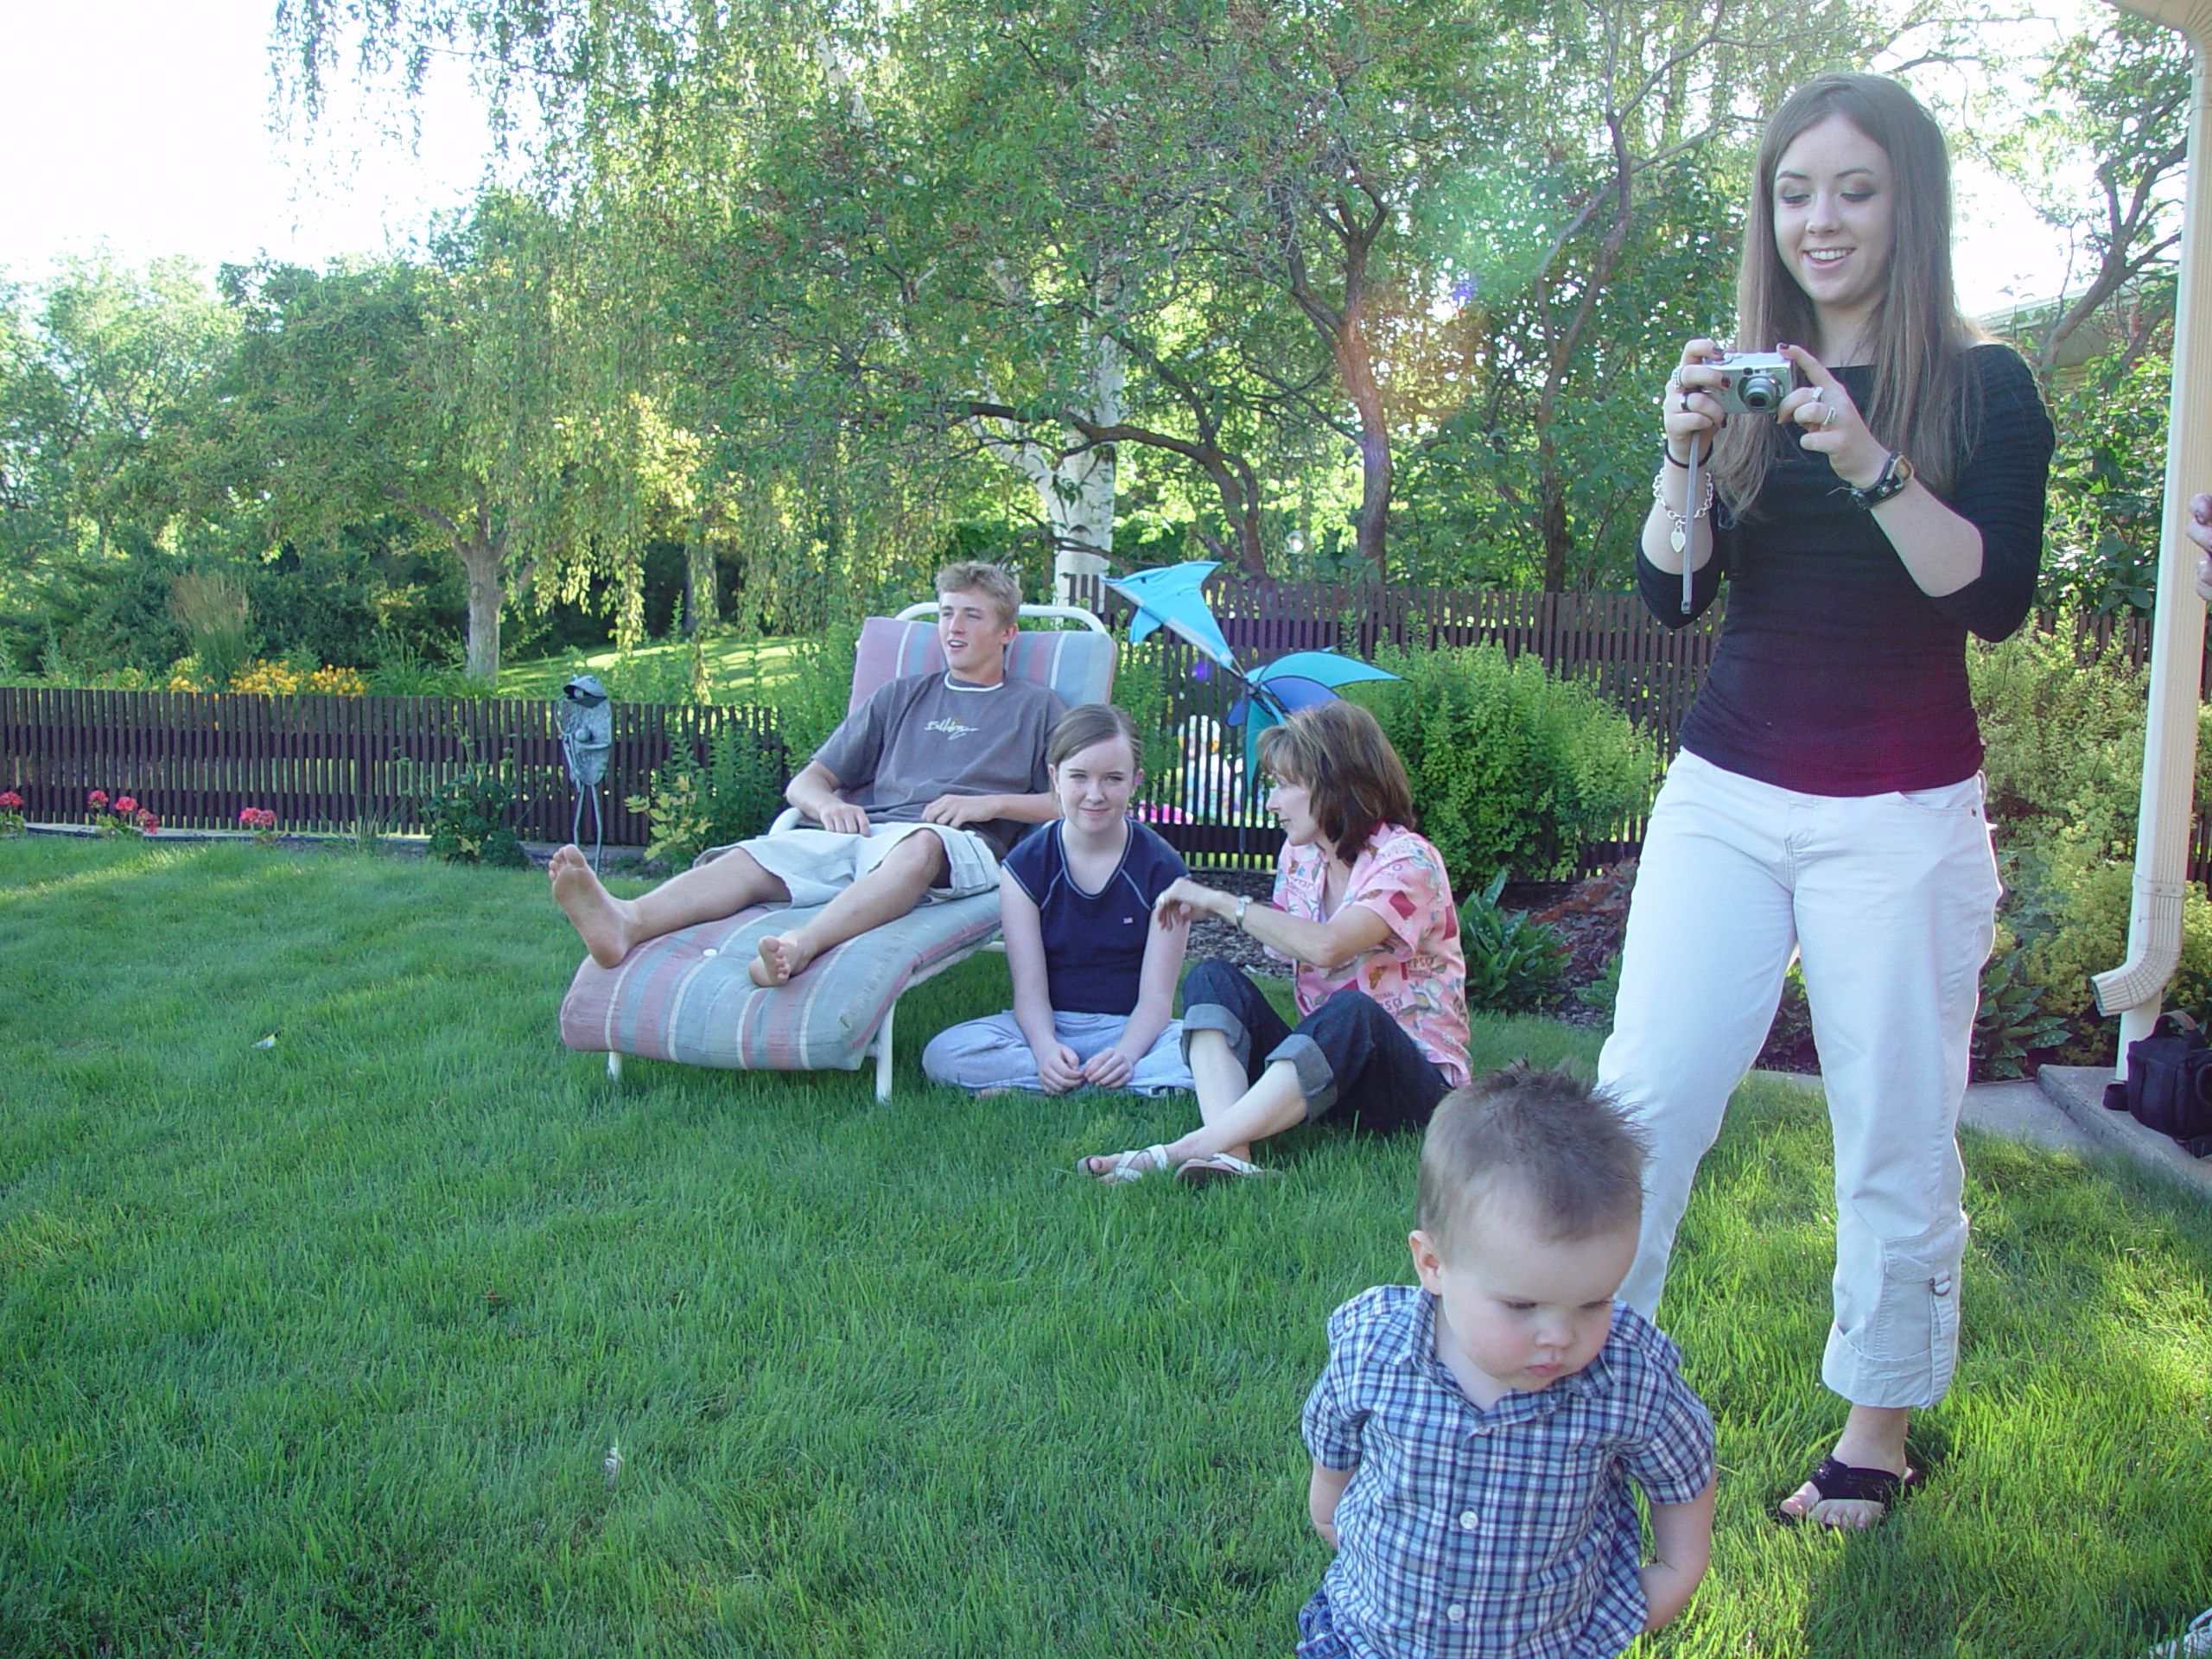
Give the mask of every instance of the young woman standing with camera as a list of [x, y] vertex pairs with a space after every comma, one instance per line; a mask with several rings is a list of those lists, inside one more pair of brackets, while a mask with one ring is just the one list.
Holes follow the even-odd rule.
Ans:
[[1738, 342], [1786, 357], [1797, 383], [1770, 413], [1726, 413], [1720, 347], [1691, 340], [1663, 395], [1663, 451], [1637, 567], [1647, 602], [1669, 625], [1686, 624], [1730, 583], [1720, 645], [1651, 817], [1627, 926], [1615, 1029], [1600, 1060], [1601, 1080], [1638, 1116], [1653, 1146], [1641, 1249], [1622, 1299], [1652, 1314], [1696, 1167], [1768, 1030], [1793, 953], [1802, 963], [1833, 1126], [1838, 1220], [1833, 1314], [1821, 1376], [1850, 1408], [1833, 1454], [1779, 1508], [1783, 1517], [1854, 1529], [1877, 1523], [1912, 1480], [1904, 1443], [1910, 1411], [1942, 1398], [1955, 1367], [1965, 1223], [1955, 1128], [1999, 887], [1982, 809], [1980, 744], [1967, 690], [1965, 637], [2002, 639], [2024, 620], [2037, 582], [2052, 429], [2026, 365], [2008, 347], [1983, 342], [1957, 312], [1951, 279], [1948, 165], [1942, 131], [1897, 82], [1856, 73], [1821, 78], [1792, 95], [1770, 120], [1756, 162], [1737, 293]]

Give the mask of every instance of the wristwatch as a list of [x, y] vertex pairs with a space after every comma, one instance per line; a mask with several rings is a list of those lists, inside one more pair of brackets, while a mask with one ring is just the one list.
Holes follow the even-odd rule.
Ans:
[[1881, 472], [1872, 484], [1863, 488], [1851, 487], [1850, 493], [1854, 504], [1863, 509], [1870, 509], [1896, 496], [1910, 484], [1915, 475], [1914, 465], [1898, 451], [1891, 450]]

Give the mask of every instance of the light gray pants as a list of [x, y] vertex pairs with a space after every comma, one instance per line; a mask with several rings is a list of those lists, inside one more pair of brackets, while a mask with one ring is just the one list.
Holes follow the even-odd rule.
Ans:
[[1978, 778], [1936, 790], [1854, 798], [1802, 795], [1727, 772], [1686, 752], [1674, 762], [1652, 815], [1630, 906], [1614, 1032], [1601, 1053], [1599, 1077], [1640, 1122], [1652, 1146], [1639, 1254], [1620, 1296], [1649, 1317], [1657, 1309], [1671, 1247], [1699, 1160], [1718, 1135], [1726, 1102], [1763, 1045], [1793, 952], [1801, 958], [1832, 1123], [1837, 1228], [1833, 1325], [1823, 1362], [1823, 1382], [1852, 1403], [1891, 1408], [1930, 1406], [1946, 1393], [1956, 1361], [1960, 1265], [1967, 1236], [1955, 1128], [1967, 1082], [1971, 1035], [1999, 890]]
[[[959, 1024], [939, 1033], [926, 1045], [922, 1061], [925, 1073], [934, 1082], [967, 1089], [1007, 1088], [1041, 1090], [1035, 1059], [1012, 1011]], [[1192, 1077], [1182, 1057], [1180, 1021], [1171, 1020], [1137, 1065], [1127, 1090], [1149, 1095], [1193, 1090]], [[1126, 1015], [1055, 1012], [1056, 1036], [1083, 1061], [1115, 1043], [1128, 1023]]]

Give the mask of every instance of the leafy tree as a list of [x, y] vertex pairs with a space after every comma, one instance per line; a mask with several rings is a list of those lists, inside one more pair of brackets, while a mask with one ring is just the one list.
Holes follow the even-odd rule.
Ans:
[[497, 680], [502, 610], [507, 597], [514, 507], [502, 441], [531, 385], [513, 348], [529, 325], [527, 278], [480, 242], [471, 257], [429, 263], [337, 265], [322, 274], [284, 264], [226, 269], [224, 289], [244, 330], [221, 404], [211, 414], [211, 447], [226, 456], [226, 493], [265, 500], [270, 540], [332, 537], [395, 512], [437, 540], [460, 562], [468, 582], [467, 674], [489, 685]]
[[1465, 438], [1452, 447], [1483, 479], [1492, 524], [1503, 537], [1506, 568], [1523, 569], [1548, 592], [1586, 585], [1598, 575], [1590, 556], [1608, 532], [1640, 521], [1650, 463], [1649, 397], [1690, 334], [1726, 329], [1737, 258], [1740, 184], [1763, 117], [1796, 85], [1836, 63], [1866, 62], [1891, 36], [1879, 16], [1849, 0], [1782, 5], [1769, 0], [1600, 0], [1599, 3], [1548, 6], [1521, 61], [1525, 84], [1508, 151], [1523, 159], [1517, 200], [1497, 187], [1441, 200], [1454, 250], [1446, 269], [1471, 334]]
[[1853, 0], [1632, 0], [1246, 4], [1241, 0], [874, 0], [798, 9], [749, 0], [710, 9], [350, 0], [279, 11], [296, 98], [311, 109], [321, 79], [357, 58], [409, 86], [431, 51], [470, 53], [505, 108], [532, 105], [543, 126], [537, 189], [558, 230], [547, 245], [557, 418], [524, 440], [580, 518], [539, 539], [607, 559], [644, 515], [691, 546], [743, 559], [747, 608], [799, 607], [897, 569], [1001, 490], [976, 462], [1012, 463], [1053, 551], [1096, 555], [1111, 536], [1117, 494], [1144, 457], [1146, 500], [1175, 500], [1226, 556], [1261, 570], [1293, 518], [1310, 546], [1314, 500], [1333, 496], [1347, 454], [1358, 478], [1350, 526], [1359, 565], [1382, 575], [1400, 465], [1415, 453], [1423, 548], [1478, 530], [1506, 545], [1484, 564], [1565, 586], [1641, 487], [1640, 399], [1619, 395], [1711, 315], [1726, 280], [1727, 178], [1757, 113], [1813, 66], [1865, 55], [1881, 29]]
[[[2027, 197], [2037, 217], [2062, 236], [2082, 275], [2070, 268], [2063, 291], [2046, 315], [2020, 319], [2038, 376], [2050, 386], [2070, 344], [2093, 320], [2119, 302], [2170, 286], [2177, 259], [2194, 57], [2179, 33], [2127, 12], [2112, 12], [2095, 28], [2064, 37], [2033, 75], [2028, 113], [1988, 128], [1978, 147]], [[2160, 308], [2137, 304], [2120, 307], [2118, 359], [2108, 372], [2121, 376], [2152, 340]], [[2071, 184], [2079, 157], [2094, 157], [2092, 183], [2084, 194]]]
[[229, 358], [237, 328], [188, 259], [163, 259], [136, 271], [105, 252], [62, 263], [60, 276], [45, 289], [31, 342], [18, 333], [13, 347], [18, 400], [10, 412], [10, 446], [26, 503], [35, 492], [51, 525], [76, 519], [91, 525], [96, 546], [105, 547], [126, 524], [156, 539], [180, 505], [177, 474], [188, 410]]
[[62, 660], [165, 664], [179, 639], [168, 613], [168, 587], [196, 553], [226, 551], [226, 528], [200, 524], [183, 508], [192, 492], [192, 416], [232, 350], [236, 327], [188, 260], [165, 260], [136, 270], [105, 252], [66, 263], [35, 298], [15, 293], [0, 328], [0, 578], [9, 656], [22, 663], [44, 656], [50, 671]]
[[[2186, 156], [2193, 59], [2179, 34], [2126, 13], [2113, 13], [2094, 28], [2065, 35], [2032, 71], [2029, 112], [1983, 132], [1979, 148], [2026, 194], [2038, 218], [2063, 240], [2077, 264], [2058, 297], [2015, 313], [2010, 329], [2043, 380], [2057, 428], [2042, 596], [2045, 602], [2106, 614], [2148, 612], [2152, 601], [2162, 513], [2183, 175]], [[2093, 162], [2086, 189], [2075, 184], [2083, 156]]]

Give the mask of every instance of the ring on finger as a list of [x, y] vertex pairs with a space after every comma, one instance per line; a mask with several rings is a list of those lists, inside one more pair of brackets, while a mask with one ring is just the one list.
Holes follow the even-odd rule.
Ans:
[[1820, 429], [1825, 430], [1833, 426], [1840, 416], [1840, 411], [1836, 406], [1827, 403], [1823, 397], [1822, 405], [1824, 412]]

